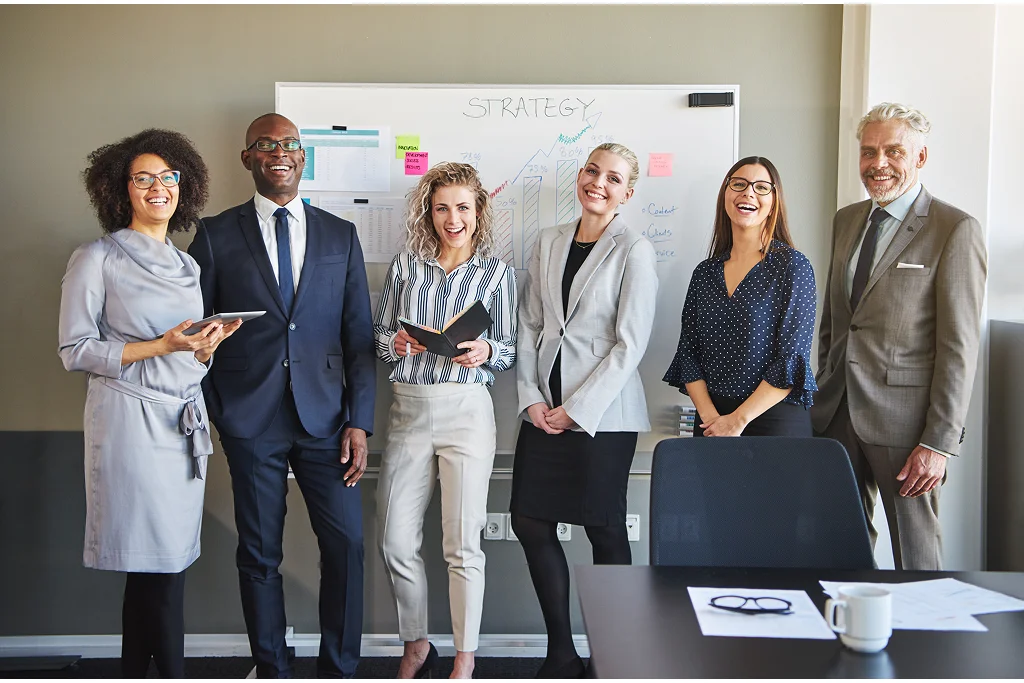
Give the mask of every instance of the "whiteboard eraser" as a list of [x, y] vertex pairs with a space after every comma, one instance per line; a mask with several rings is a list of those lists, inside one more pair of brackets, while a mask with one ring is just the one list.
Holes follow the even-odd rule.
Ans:
[[734, 94], [731, 92], [722, 92], [720, 93], [690, 93], [688, 97], [689, 103], [689, 107], [731, 107], [734, 103]]

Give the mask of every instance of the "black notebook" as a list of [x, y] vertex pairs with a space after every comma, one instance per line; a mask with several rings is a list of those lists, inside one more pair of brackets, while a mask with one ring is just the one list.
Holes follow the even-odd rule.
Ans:
[[447, 322], [441, 332], [399, 316], [399, 320], [406, 332], [431, 352], [448, 357], [455, 357], [464, 354], [468, 349], [456, 348], [459, 343], [476, 339], [492, 325], [493, 321], [483, 304], [478, 300]]

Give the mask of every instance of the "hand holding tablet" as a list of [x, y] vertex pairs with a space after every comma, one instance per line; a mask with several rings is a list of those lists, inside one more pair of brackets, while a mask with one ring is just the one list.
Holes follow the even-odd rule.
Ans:
[[193, 335], [201, 331], [207, 325], [213, 322], [221, 322], [227, 324], [237, 320], [247, 321], [264, 315], [267, 311], [250, 311], [248, 312], [241, 312], [221, 313], [210, 316], [194, 323], [181, 333], [185, 335]]

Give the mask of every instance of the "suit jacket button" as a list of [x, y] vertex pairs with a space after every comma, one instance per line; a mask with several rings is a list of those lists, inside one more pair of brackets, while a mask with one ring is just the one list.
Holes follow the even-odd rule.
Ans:
[[564, 329], [560, 329], [559, 334], [560, 336], [564, 336]]
[[849, 327], [850, 331], [856, 331], [860, 328], [857, 325], [853, 324]]
[[288, 325], [288, 329], [293, 331], [297, 328], [296, 327], [295, 323], [291, 323]]
[[289, 367], [289, 362], [287, 359], [283, 361], [282, 364], [285, 367]]

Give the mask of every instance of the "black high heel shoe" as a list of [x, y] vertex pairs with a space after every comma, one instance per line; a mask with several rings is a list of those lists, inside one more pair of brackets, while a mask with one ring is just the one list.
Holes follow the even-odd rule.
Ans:
[[437, 667], [439, 656], [434, 644], [428, 642], [428, 652], [424, 661], [413, 677], [417, 679], [424, 678], [431, 678]]
[[556, 679], [579, 678], [585, 677], [587, 670], [586, 666], [581, 658], [577, 656], [557, 666], [548, 666], [547, 659], [534, 677], [538, 679]]

